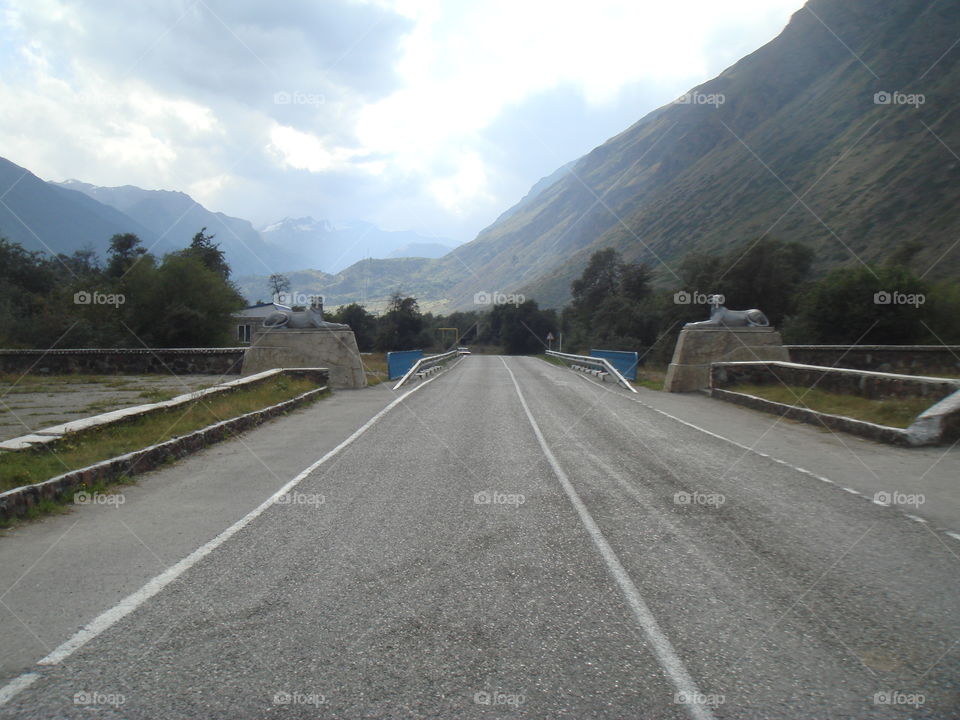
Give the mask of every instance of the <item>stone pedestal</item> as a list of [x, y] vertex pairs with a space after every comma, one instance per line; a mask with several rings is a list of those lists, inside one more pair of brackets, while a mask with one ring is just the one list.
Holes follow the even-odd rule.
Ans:
[[330, 385], [333, 389], [366, 387], [366, 379], [353, 330], [307, 329], [263, 329], [254, 333], [250, 347], [246, 349], [241, 374], [248, 375], [275, 368], [317, 367], [328, 368], [330, 376]]
[[666, 376], [664, 389], [669, 392], [689, 392], [708, 388], [710, 383], [710, 365], [715, 362], [730, 362], [768, 360], [789, 361], [789, 353], [783, 346], [781, 335], [772, 327], [713, 327], [709, 328], [684, 328], [681, 332]]

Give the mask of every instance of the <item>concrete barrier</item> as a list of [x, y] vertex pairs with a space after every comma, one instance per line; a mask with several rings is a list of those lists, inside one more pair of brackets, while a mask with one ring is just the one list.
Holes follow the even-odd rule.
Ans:
[[[719, 399], [808, 423], [850, 433], [882, 442], [907, 446], [935, 445], [954, 441], [960, 438], [960, 380], [915, 376], [779, 362], [735, 362], [731, 363], [714, 363], [711, 367], [711, 396]], [[917, 417], [907, 429], [893, 428], [851, 418], [772, 401], [736, 391], [736, 386], [745, 384], [781, 384], [810, 387], [871, 398], [921, 397], [930, 399], [931, 406]]]
[[905, 397], [928, 397], [933, 402], [942, 399], [960, 389], [960, 379], [951, 379], [879, 372], [772, 361], [750, 361], [746, 362], [724, 362], [712, 363], [710, 371], [710, 388], [720, 388], [744, 384], [783, 384], [810, 387], [875, 399]]
[[960, 376], [960, 345], [786, 345], [790, 361], [802, 364], [896, 373], [923, 375], [934, 375], [943, 374]]
[[39, 374], [170, 374], [179, 375], [198, 374], [221, 375], [240, 374], [245, 348], [129, 348], [125, 349], [70, 349], [36, 350], [0, 349], [0, 372]]
[[[317, 396], [330, 390], [324, 385], [275, 405], [222, 421], [181, 436], [48, 479], [42, 482], [16, 488], [0, 493], [0, 518], [21, 517], [43, 500], [60, 500], [71, 495], [79, 487], [89, 488], [99, 483], [111, 483], [122, 477], [143, 473], [202, 449], [216, 442], [231, 438], [240, 432], [253, 428], [269, 419], [297, 408], [311, 401]], [[321, 369], [295, 369], [305, 373], [322, 373], [322, 378], [327, 379], [326, 371]], [[24, 446], [20, 452], [32, 452], [29, 446]], [[270, 372], [272, 376], [282, 371]]]

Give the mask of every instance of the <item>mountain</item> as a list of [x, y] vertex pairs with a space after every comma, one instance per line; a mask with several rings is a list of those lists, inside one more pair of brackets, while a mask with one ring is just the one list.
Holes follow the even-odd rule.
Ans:
[[390, 258], [440, 258], [452, 250], [451, 246], [435, 242], [411, 242], [391, 252], [388, 256]]
[[234, 275], [258, 273], [267, 275], [303, 266], [296, 255], [268, 245], [250, 222], [207, 209], [183, 192], [159, 190], [146, 190], [130, 185], [118, 187], [101, 187], [74, 180], [54, 184], [63, 189], [80, 192], [92, 199], [118, 210], [148, 229], [154, 236], [165, 239], [171, 247], [181, 248], [186, 246], [197, 232], [206, 226], [208, 234], [213, 234], [225, 253]]
[[172, 248], [154, 233], [132, 218], [114, 208], [96, 201], [81, 192], [47, 183], [28, 170], [0, 157], [0, 236], [20, 244], [26, 249], [68, 254], [89, 247], [103, 254], [109, 246], [109, 240], [114, 234], [132, 232], [138, 235], [148, 246], [154, 245], [163, 252]]
[[673, 103], [660, 108], [571, 165], [568, 173], [505, 213], [474, 240], [436, 263], [435, 274], [455, 281], [448, 292], [452, 307], [465, 307], [476, 290], [517, 289], [549, 306], [566, 301], [570, 285], [595, 249], [613, 246], [629, 259], [650, 262], [662, 283], [678, 284], [674, 274], [677, 262], [689, 251], [718, 251], [763, 235], [805, 243], [816, 250], [819, 273], [837, 265], [881, 261], [903, 240], [920, 240], [924, 246], [916, 263], [932, 277], [954, 275], [960, 270], [960, 205], [955, 201], [960, 172], [960, 124], [955, 90], [960, 84], [960, 54], [953, 45], [960, 32], [960, 4], [923, 0], [811, 0], [774, 40]]
[[960, 126], [956, 88], [960, 86], [960, 4], [925, 0], [812, 0], [797, 12], [778, 37], [680, 98], [646, 115], [631, 127], [541, 181], [475, 239], [424, 267], [415, 267], [403, 283], [416, 296], [423, 281], [423, 294], [446, 293], [446, 310], [470, 308], [476, 291], [519, 291], [547, 306], [558, 306], [569, 300], [569, 288], [595, 250], [614, 246], [626, 259], [650, 263], [658, 284], [680, 288], [676, 265], [689, 251], [718, 252], [762, 236], [804, 243], [815, 250], [817, 274], [839, 265], [882, 262], [903, 241], [919, 241], [923, 248], [913, 262], [929, 278], [955, 276], [960, 270], [960, 207], [955, 192], [960, 183]]
[[449, 251], [455, 243], [441, 238], [428, 238], [411, 231], [387, 231], [369, 223], [357, 222], [336, 226], [325, 220], [316, 220], [310, 217], [284, 219], [261, 229], [262, 238], [271, 247], [298, 259], [292, 267], [304, 267], [315, 268], [327, 273], [337, 273], [363, 259], [371, 257], [380, 258], [420, 256], [425, 257], [439, 257]]
[[[336, 274], [329, 274], [314, 269], [287, 273], [294, 304], [306, 304], [297, 300], [298, 296], [322, 295], [328, 308], [354, 302], [361, 302], [374, 311], [384, 308], [390, 295], [395, 292], [416, 295], [422, 309], [427, 310], [444, 307], [446, 300], [446, 294], [449, 286], [431, 279], [431, 268], [435, 261], [425, 258], [408, 257], [396, 259], [364, 259]], [[242, 294], [250, 303], [271, 298], [267, 276], [237, 277], [236, 283]]]

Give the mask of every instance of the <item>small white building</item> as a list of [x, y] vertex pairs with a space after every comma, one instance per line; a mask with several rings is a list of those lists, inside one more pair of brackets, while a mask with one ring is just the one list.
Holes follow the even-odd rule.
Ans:
[[237, 339], [240, 344], [249, 344], [254, 333], [262, 327], [264, 319], [274, 312], [281, 311], [291, 312], [291, 307], [273, 302], [267, 302], [249, 306], [233, 314], [233, 316], [237, 321]]

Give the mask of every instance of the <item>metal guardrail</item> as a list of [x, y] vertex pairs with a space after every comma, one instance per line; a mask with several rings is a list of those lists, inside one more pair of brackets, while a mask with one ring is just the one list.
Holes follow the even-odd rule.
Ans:
[[583, 364], [597, 366], [602, 368], [611, 375], [621, 384], [633, 393], [638, 392], [626, 379], [607, 359], [559, 352], [557, 351], [548, 350], [546, 354], [552, 357], [556, 357], [562, 360], [576, 361]]
[[415, 363], [393, 388], [395, 390], [399, 389], [409, 378], [423, 369], [428, 368], [439, 363], [461, 354], [457, 348], [441, 354], [423, 357]]

